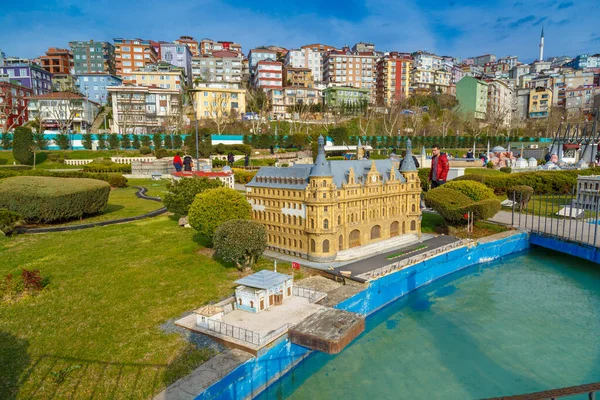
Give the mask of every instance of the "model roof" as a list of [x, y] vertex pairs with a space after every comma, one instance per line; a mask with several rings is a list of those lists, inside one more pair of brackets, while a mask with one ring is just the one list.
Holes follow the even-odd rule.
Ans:
[[268, 270], [262, 270], [258, 272], [238, 280], [234, 282], [239, 285], [242, 285], [254, 288], [267, 289], [280, 284], [292, 278], [291, 276]]

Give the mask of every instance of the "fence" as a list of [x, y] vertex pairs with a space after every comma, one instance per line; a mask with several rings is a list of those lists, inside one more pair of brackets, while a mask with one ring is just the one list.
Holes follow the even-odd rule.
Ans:
[[404, 268], [407, 266], [423, 261], [435, 255], [460, 247], [465, 246], [474, 245], [475, 241], [471, 239], [464, 239], [442, 246], [436, 248], [388, 265], [365, 273], [358, 276], [367, 280], [379, 277]]
[[294, 286], [292, 288], [292, 295], [300, 297], [308, 298], [310, 303], [314, 303], [322, 299], [328, 295], [326, 293], [317, 291], [312, 289]]
[[275, 338], [285, 333], [292, 325], [288, 323], [264, 335], [241, 327], [236, 326], [220, 321], [208, 319], [206, 325], [201, 325], [210, 331], [233, 338], [252, 345], [261, 346], [268, 343]]
[[132, 161], [151, 162], [156, 160], [156, 157], [152, 156], [147, 156], [149, 157], [111, 157], [111, 161], [115, 163], [122, 164], [132, 164]]
[[65, 159], [64, 162], [67, 165], [72, 165], [76, 166], [89, 164], [93, 162], [95, 160], [91, 159]]
[[598, 247], [598, 237], [600, 210], [600, 196], [598, 190], [587, 189], [587, 183], [584, 190], [582, 184], [577, 184], [583, 188], [577, 193], [574, 187], [569, 194], [554, 194], [530, 195], [519, 193], [515, 193], [510, 196], [511, 218], [510, 225], [536, 233], [557, 237], [566, 240]]

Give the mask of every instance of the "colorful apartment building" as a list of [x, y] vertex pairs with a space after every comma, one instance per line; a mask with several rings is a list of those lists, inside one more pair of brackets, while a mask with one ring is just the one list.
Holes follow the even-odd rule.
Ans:
[[347, 46], [340, 50], [331, 50], [325, 53], [323, 60], [323, 74], [324, 82], [331, 86], [351, 86], [356, 88], [367, 89], [372, 96], [371, 102], [374, 100], [376, 81], [376, 54], [372, 51], [365, 52], [351, 51]]
[[52, 91], [52, 74], [30, 61], [26, 60], [19, 60], [19, 62], [12, 62], [4, 66], [0, 67], [0, 75], [5, 75], [8, 79], [18, 81], [22, 86], [33, 89], [33, 95], [39, 95], [49, 93]]
[[458, 111], [467, 118], [473, 118], [477, 120], [484, 120], [486, 117], [488, 93], [488, 83], [483, 79], [466, 76], [456, 84], [456, 97], [459, 103], [458, 106]]
[[122, 83], [122, 79], [114, 75], [97, 73], [95, 74], [83, 74], [75, 75], [75, 86], [79, 92], [91, 100], [103, 105], [107, 103], [109, 99], [108, 87], [113, 86], [120, 86]]
[[130, 39], [114, 38], [115, 54], [115, 65], [116, 75], [123, 77], [126, 77], [134, 71], [142, 68], [149, 64], [154, 64], [160, 59], [157, 51], [150, 40], [134, 39]]
[[140, 86], [153, 86], [168, 89], [177, 90], [180, 94], [184, 92], [185, 84], [185, 75], [183, 69], [166, 62], [159, 62], [154, 64], [150, 64], [140, 69], [130, 73], [123, 80], [124, 82]]
[[529, 106], [528, 108], [529, 118], [547, 118], [550, 112], [552, 104], [552, 90], [548, 88], [539, 87], [530, 90], [529, 99]]
[[81, 94], [69, 92], [54, 92], [36, 96], [30, 96], [28, 105], [29, 120], [40, 119], [43, 130], [68, 130], [74, 133], [83, 133], [88, 132], [100, 110], [100, 104], [86, 98]]
[[68, 43], [73, 54], [74, 68], [74, 74], [77, 75], [81, 74], [98, 73], [114, 75], [116, 73], [115, 64], [115, 48], [110, 42], [98, 42], [92, 40], [88, 41], [73, 41]]
[[196, 115], [198, 119], [202, 119], [219, 118], [225, 116], [238, 117], [246, 112], [246, 90], [241, 88], [239, 84], [223, 83], [200, 83], [195, 85], [191, 91], [195, 105]]
[[189, 48], [183, 44], [164, 42], [160, 42], [160, 54], [161, 60], [182, 69], [185, 77], [185, 85], [191, 87], [193, 82], [192, 61], [192, 54]]
[[323, 89], [323, 103], [326, 108], [341, 108], [347, 106], [366, 106], [370, 100], [370, 90], [366, 88], [361, 88], [337, 86], [334, 86]]
[[174, 43], [184, 45], [186, 45], [190, 51], [193, 57], [194, 56], [198, 56], [200, 55], [199, 44], [192, 36], [181, 36], [180, 38], [174, 41]]
[[514, 106], [514, 93], [512, 88], [506, 82], [501, 80], [492, 79], [487, 81], [488, 85], [487, 114], [487, 118], [493, 118], [495, 123], [499, 123], [506, 127], [511, 126], [512, 117]]
[[408, 98], [410, 94], [411, 72], [413, 61], [411, 56], [407, 54], [400, 54], [397, 52], [392, 52], [378, 60], [376, 67], [376, 101], [378, 106], [390, 106], [395, 103]]
[[0, 82], [0, 133], [5, 133], [11, 131], [24, 124], [28, 121], [28, 98], [33, 95], [33, 90], [22, 85], [16, 81], [12, 81], [8, 79], [2, 79]]
[[277, 51], [275, 50], [269, 49], [265, 47], [260, 48], [256, 48], [249, 51], [248, 58], [248, 66], [251, 73], [253, 74], [257, 64], [261, 61], [277, 61]]
[[235, 42], [227, 41], [215, 41], [211, 39], [205, 38], [200, 41], [200, 55], [207, 55], [211, 54], [216, 51], [231, 51], [242, 55], [242, 48], [241, 44]]
[[215, 51], [212, 53], [192, 58], [192, 69], [193, 79], [203, 82], [222, 82], [241, 83], [243, 71], [243, 56], [239, 53], [231, 51]]
[[314, 81], [311, 68], [296, 68], [289, 66], [283, 67], [283, 80], [284, 86], [288, 87], [292, 87], [311, 88], [314, 86]]
[[47, 50], [45, 55], [40, 57], [41, 67], [52, 74], [58, 74], [67, 75], [73, 72], [74, 65], [72, 52], [68, 49], [64, 49], [51, 47]]
[[299, 49], [290, 50], [286, 55], [284, 65], [293, 67], [294, 68], [307, 68], [311, 69], [312, 75], [315, 82], [323, 82], [323, 54], [328, 51], [335, 50], [335, 47], [322, 44], [311, 44], [309, 45], [303, 46]]
[[271, 89], [281, 89], [283, 86], [283, 65], [281, 62], [260, 60], [256, 65], [253, 72], [253, 86], [257, 88], [261, 88], [266, 90]]
[[591, 114], [594, 108], [594, 100], [597, 95], [600, 95], [600, 87], [593, 86], [591, 87], [586, 87], [570, 88], [565, 90], [565, 110], [569, 113], [574, 113]]

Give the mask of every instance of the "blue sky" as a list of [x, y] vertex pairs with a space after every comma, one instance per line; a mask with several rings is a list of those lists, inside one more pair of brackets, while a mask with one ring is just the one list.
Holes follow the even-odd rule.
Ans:
[[9, 55], [33, 57], [43, 54], [48, 47], [67, 47], [70, 40], [111, 40], [118, 37], [172, 41], [182, 35], [190, 35], [198, 39], [207, 37], [217, 40], [233, 40], [242, 44], [244, 51], [263, 44], [274, 44], [290, 48], [317, 42], [340, 46], [361, 41], [374, 42], [378, 50], [394, 50], [404, 52], [426, 50], [440, 54], [465, 57], [489, 53], [500, 55], [515, 55], [527, 62], [537, 58], [540, 29], [545, 26], [545, 55], [575, 55], [586, 52], [600, 53], [600, 31], [596, 19], [600, 12], [600, 1], [596, 0], [378, 0], [297, 1], [265, 0], [261, 1], [215, 0], [180, 1], [149, 0], [142, 2], [127, 0], [72, 1], [68, 0], [32, 0], [20, 3], [2, 0], [0, 48]]

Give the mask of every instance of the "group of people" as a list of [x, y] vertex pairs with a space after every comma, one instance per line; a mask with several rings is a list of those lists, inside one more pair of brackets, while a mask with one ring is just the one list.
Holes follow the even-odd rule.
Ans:
[[182, 158], [179, 152], [178, 152], [173, 159], [173, 165], [176, 171], [176, 172], [187, 171], [192, 171], [194, 166], [192, 157], [188, 155], [185, 155], [182, 160]]

